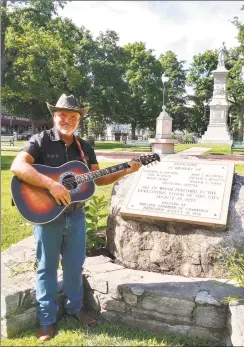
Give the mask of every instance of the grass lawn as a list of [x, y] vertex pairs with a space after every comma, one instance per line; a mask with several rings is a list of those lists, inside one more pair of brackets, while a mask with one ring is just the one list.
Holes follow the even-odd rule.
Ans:
[[[202, 147], [211, 148], [211, 150], [205, 152], [204, 154], [226, 154], [231, 155], [230, 146], [226, 144], [177, 144], [174, 146], [175, 152], [179, 152], [192, 147]], [[124, 151], [124, 147], [123, 142], [115, 141], [95, 141], [95, 150], [113, 151], [117, 152]], [[8, 147], [8, 149], [11, 149], [11, 152], [17, 152], [29, 141], [16, 141], [14, 147]], [[131, 147], [126, 149], [127, 152], [150, 152], [150, 147]], [[232, 154], [237, 155], [242, 154], [244, 159], [244, 151], [236, 151]], [[7, 149], [6, 145], [2, 145], [3, 149]]]
[[[198, 143], [200, 144], [177, 144], [174, 146], [175, 152], [179, 152], [187, 149], [193, 147], [202, 147], [211, 148], [211, 150], [205, 152], [204, 154], [231, 154], [230, 149], [230, 145], [224, 144], [202, 144]], [[95, 149], [98, 150], [121, 151], [123, 151], [123, 144], [122, 142], [102, 141], [96, 141], [95, 144]], [[143, 152], [148, 152], [151, 150], [147, 147], [129, 147], [131, 148], [126, 148], [126, 151]], [[243, 154], [243, 161], [244, 159], [244, 152], [242, 151], [236, 151], [232, 153], [235, 154]]]
[[[95, 327], [91, 328], [86, 328], [82, 327], [72, 319], [62, 319], [60, 322], [58, 332], [54, 338], [50, 341], [45, 342], [45, 346], [173, 346], [221, 346], [220, 343], [206, 341], [202, 339], [196, 339], [180, 336], [172, 336], [149, 332], [144, 330], [130, 328], [120, 324], [115, 324], [102, 321]], [[1, 345], [4, 346], [39, 346], [43, 345], [35, 338], [36, 330], [30, 330], [16, 338], [8, 339], [3, 339]]]

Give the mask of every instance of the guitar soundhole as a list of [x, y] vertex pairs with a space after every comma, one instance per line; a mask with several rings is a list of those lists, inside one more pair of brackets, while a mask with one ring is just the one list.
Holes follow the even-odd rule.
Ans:
[[66, 172], [61, 175], [60, 175], [59, 179], [59, 183], [63, 184], [71, 194], [77, 193], [81, 189], [82, 185], [82, 183], [77, 183], [76, 178], [77, 174], [73, 172]]
[[77, 188], [78, 185], [74, 177], [75, 176], [69, 175], [67, 176], [63, 179], [63, 180], [62, 184], [69, 190], [73, 190]]

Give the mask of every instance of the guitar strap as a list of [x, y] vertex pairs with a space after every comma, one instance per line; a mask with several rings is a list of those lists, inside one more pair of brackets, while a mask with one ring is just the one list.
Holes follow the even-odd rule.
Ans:
[[77, 145], [79, 149], [81, 158], [85, 165], [88, 166], [88, 164], [85, 156], [83, 151], [79, 140], [77, 136], [75, 135], [74, 135]]

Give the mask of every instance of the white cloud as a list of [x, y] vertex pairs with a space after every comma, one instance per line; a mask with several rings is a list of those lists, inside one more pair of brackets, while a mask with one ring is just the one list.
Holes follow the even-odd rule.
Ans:
[[148, 48], [154, 49], [157, 56], [167, 50], [171, 49], [177, 54], [179, 59], [186, 60], [189, 64], [194, 55], [201, 53], [209, 49], [214, 49], [218, 48], [222, 45], [222, 41], [225, 41], [227, 48], [237, 45], [237, 31], [234, 25], [230, 21], [234, 16], [238, 16], [243, 23], [244, 21], [244, 11], [239, 11], [244, 2], [236, 1], [135, 1], [73, 1], [67, 3], [64, 9], [58, 14], [72, 19], [75, 24], [79, 26], [83, 25], [88, 29], [96, 36], [102, 31], [109, 29], [114, 30], [119, 34], [121, 46], [130, 42], [141, 41], [145, 42]]

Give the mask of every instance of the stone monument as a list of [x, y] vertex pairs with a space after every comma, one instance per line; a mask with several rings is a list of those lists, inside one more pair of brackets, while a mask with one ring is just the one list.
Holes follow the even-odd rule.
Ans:
[[174, 152], [174, 144], [178, 142], [177, 140], [173, 139], [171, 134], [172, 132], [172, 119], [168, 114], [166, 111], [166, 106], [164, 105], [163, 104], [162, 111], [156, 121], [156, 134], [155, 138], [152, 138], [148, 141], [152, 143], [152, 151], [153, 153], [166, 154], [173, 154]]
[[136, 173], [127, 177], [114, 185], [108, 219], [107, 238], [107, 248], [115, 257], [118, 263], [130, 268], [176, 275], [196, 277], [225, 277], [226, 273], [219, 260], [222, 254], [236, 249], [242, 253], [244, 248], [244, 214], [243, 210], [244, 196], [244, 178], [237, 175], [233, 178], [234, 167], [230, 162], [201, 160], [188, 157], [180, 158], [174, 155], [167, 155], [162, 158], [160, 163], [152, 167], [142, 168]]
[[207, 130], [200, 141], [202, 143], [221, 143], [232, 144], [232, 140], [229, 131], [227, 123], [228, 109], [229, 105], [226, 96], [226, 79], [229, 71], [225, 67], [225, 57], [227, 50], [223, 41], [223, 44], [219, 51], [218, 60], [218, 64], [217, 69], [213, 71], [214, 81], [214, 87], [213, 96], [209, 104], [210, 108], [210, 121]]

